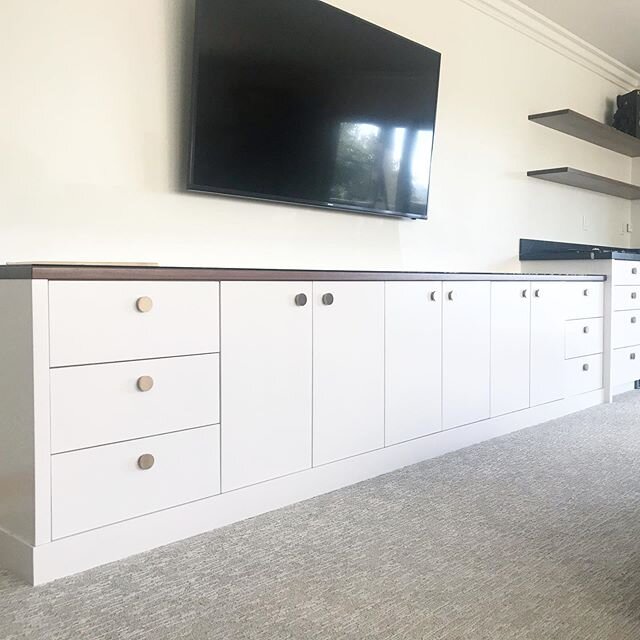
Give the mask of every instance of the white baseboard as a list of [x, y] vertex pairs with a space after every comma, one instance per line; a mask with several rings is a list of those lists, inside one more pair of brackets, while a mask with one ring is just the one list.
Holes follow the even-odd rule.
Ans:
[[621, 384], [623, 385], [618, 385], [613, 388], [612, 393], [614, 396], [617, 395], [630, 391], [634, 390], [634, 384], [632, 381], [631, 383]]
[[0, 561], [7, 567], [8, 557], [15, 554], [22, 557], [10, 567], [32, 584], [40, 584], [190, 537], [266, 512], [329, 492], [390, 471], [590, 407], [604, 402], [604, 391], [600, 390], [438, 433], [252, 486], [51, 542], [27, 550], [33, 550], [33, 558], [25, 556], [25, 550], [11, 549], [11, 543], [0, 539]]

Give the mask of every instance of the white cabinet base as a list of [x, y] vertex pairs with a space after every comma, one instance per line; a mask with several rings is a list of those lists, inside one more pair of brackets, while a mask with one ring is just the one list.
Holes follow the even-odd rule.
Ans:
[[259, 484], [62, 539], [35, 548], [0, 531], [0, 565], [10, 569], [32, 584], [41, 584], [180, 540], [306, 499], [427, 459], [599, 404], [604, 401], [603, 389], [438, 433]]

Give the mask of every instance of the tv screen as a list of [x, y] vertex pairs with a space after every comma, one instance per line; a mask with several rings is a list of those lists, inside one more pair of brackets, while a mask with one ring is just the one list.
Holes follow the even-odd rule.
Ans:
[[317, 0], [197, 0], [189, 190], [200, 191], [359, 212], [426, 218], [441, 54]]

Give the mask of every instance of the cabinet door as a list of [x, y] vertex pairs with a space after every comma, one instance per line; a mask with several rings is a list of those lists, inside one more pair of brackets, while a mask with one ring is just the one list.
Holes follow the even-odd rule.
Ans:
[[531, 376], [530, 395], [531, 407], [558, 400], [564, 398], [564, 333], [565, 327], [564, 282], [533, 282], [532, 287], [531, 310]]
[[490, 282], [445, 282], [443, 288], [445, 293], [443, 303], [443, 427], [450, 428], [474, 422], [488, 418], [490, 414]]
[[416, 438], [442, 430], [442, 284], [438, 282], [387, 282], [385, 292], [385, 444], [390, 445]]
[[526, 282], [492, 282], [491, 287], [491, 415], [496, 416], [524, 409], [529, 407], [530, 364], [530, 284]]
[[313, 352], [313, 463], [318, 465], [384, 447], [384, 282], [313, 282], [314, 311]]
[[306, 469], [311, 467], [312, 428], [311, 424], [312, 390], [312, 323], [311, 282], [224, 282], [221, 286], [221, 393], [222, 489], [226, 491]]

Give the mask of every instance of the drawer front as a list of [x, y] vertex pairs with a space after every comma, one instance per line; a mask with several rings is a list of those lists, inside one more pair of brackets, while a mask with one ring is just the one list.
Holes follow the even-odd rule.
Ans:
[[567, 321], [565, 324], [565, 357], [569, 359], [588, 355], [603, 353], [604, 336], [604, 320], [601, 318], [591, 318], [593, 319]]
[[640, 344], [640, 311], [617, 311], [613, 313], [612, 340], [612, 346], [614, 349], [623, 347], [632, 346]]
[[640, 347], [635, 346], [621, 349], [614, 349], [612, 356], [612, 384], [615, 386], [630, 383], [640, 379]]
[[640, 285], [640, 261], [614, 260], [612, 265], [613, 285]]
[[[211, 496], [219, 493], [219, 427], [212, 426], [52, 456], [52, 537], [56, 539]], [[149, 453], [155, 462], [151, 468], [143, 469]]]
[[219, 284], [214, 282], [109, 282], [50, 282], [49, 287], [50, 331], [50, 362], [52, 367], [81, 364], [89, 364], [215, 352], [219, 351]]
[[214, 424], [219, 423], [219, 355], [212, 354], [152, 360], [51, 369], [51, 424], [52, 452], [56, 453]]
[[640, 286], [634, 286], [629, 285], [625, 286], [617, 286], [613, 287], [613, 307], [614, 311], [640, 309]]
[[566, 319], [573, 319], [602, 317], [604, 314], [604, 282], [569, 282], [565, 284], [566, 303]]
[[565, 393], [567, 397], [576, 395], [603, 388], [603, 355], [593, 355], [565, 361]]

